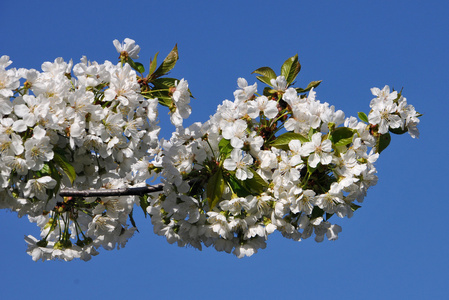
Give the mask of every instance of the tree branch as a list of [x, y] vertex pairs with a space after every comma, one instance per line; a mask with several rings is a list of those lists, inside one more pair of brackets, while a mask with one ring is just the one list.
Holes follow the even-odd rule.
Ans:
[[81, 191], [69, 189], [64, 189], [60, 190], [59, 195], [63, 197], [98, 197], [117, 196], [121, 196], [136, 195], [141, 196], [148, 193], [158, 192], [163, 190], [163, 184], [157, 184], [159, 185], [140, 187], [132, 187], [121, 189], [111, 189], [89, 190], [85, 190]]

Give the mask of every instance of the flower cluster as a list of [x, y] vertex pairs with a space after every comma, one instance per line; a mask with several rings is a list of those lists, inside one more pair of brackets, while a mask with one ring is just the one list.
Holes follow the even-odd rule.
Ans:
[[389, 131], [399, 134], [407, 132], [414, 138], [419, 136], [419, 132], [417, 128], [419, 121], [418, 117], [420, 116], [412, 105], [408, 105], [406, 99], [396, 91], [390, 92], [389, 86], [385, 86], [382, 90], [375, 88], [371, 89], [373, 95], [378, 96], [370, 102], [371, 111], [368, 116], [368, 122], [373, 125], [377, 125], [379, 134], [385, 134]]
[[[159, 66], [155, 55], [147, 75], [142, 64], [138, 62], [140, 48], [132, 39], [125, 39], [123, 44], [115, 39], [113, 43], [119, 55], [119, 64], [89, 62], [85, 56], [75, 65], [60, 58], [42, 65], [42, 70], [9, 68], [11, 62], [8, 56], [0, 57], [0, 208], [12, 210], [36, 223], [41, 229], [40, 239], [27, 235], [28, 252], [34, 260], [75, 259], [89, 260], [100, 247], [109, 250], [123, 247], [136, 230], [132, 215], [135, 204], [150, 215], [156, 234], [165, 236], [169, 242], [201, 249], [203, 245], [241, 257], [249, 256], [266, 247], [267, 237], [277, 230], [285, 237], [298, 241], [314, 236], [317, 242], [337, 239], [342, 227], [329, 221], [333, 215], [350, 218], [366, 195], [368, 188], [376, 184], [377, 178], [374, 164], [391, 139], [390, 133], [401, 134], [409, 132], [412, 137], [418, 137], [419, 115], [401, 94], [386, 87], [381, 90], [373, 87], [369, 114], [358, 113], [359, 120], [354, 117], [346, 118], [343, 112], [317, 100], [315, 89], [321, 81], [313, 81], [304, 89], [291, 86], [301, 68], [297, 55], [286, 60], [278, 77], [270, 67], [256, 69], [257, 78], [267, 85], [259, 95], [256, 84], [249, 85], [245, 79], [239, 77], [233, 101], [225, 100], [207, 122], [184, 127], [183, 120], [191, 114], [190, 95], [187, 81], [164, 77], [174, 66], [178, 58], [176, 45]], [[145, 187], [147, 181], [161, 175], [164, 186], [160, 193], [140, 196], [60, 196], [60, 189], [84, 190], [108, 190]], [[166, 106], [176, 130], [168, 140], [159, 139], [158, 104]]]
[[[57, 192], [61, 189], [69, 187], [76, 190], [109, 189], [146, 185], [146, 180], [154, 176], [154, 172], [149, 169], [149, 162], [159, 145], [158, 109], [158, 99], [151, 96], [150, 79], [143, 83], [135, 69], [140, 71], [138, 63], [133, 61], [140, 49], [132, 40], [126, 39], [124, 44], [114, 41], [117, 50], [120, 54], [120, 63], [116, 64], [107, 61], [102, 64], [91, 62], [85, 57], [76, 65], [61, 58], [42, 64], [42, 72], [32, 69], [6, 69], [11, 63], [8, 56], [1, 56], [0, 64], [0, 208], [6, 208], [17, 212], [19, 216], [26, 215], [41, 228], [41, 240], [29, 236], [25, 238], [29, 245], [28, 251], [35, 260], [82, 258], [86, 260], [97, 253], [96, 248], [101, 247], [108, 249], [123, 247], [136, 229], [126, 223], [134, 205], [140, 203], [136, 196], [90, 198], [61, 197]], [[189, 97], [186, 81], [182, 80], [178, 85], [175, 80], [172, 87], [165, 87], [167, 97], [178, 103]], [[187, 117], [189, 113], [181, 113], [181, 117], [176, 119], [176, 125], [182, 124], [182, 117]], [[177, 105], [185, 111], [187, 105]], [[176, 106], [172, 113], [179, 114]], [[157, 78], [165, 74], [159, 73]]]
[[[201, 250], [202, 246], [212, 246], [218, 251], [233, 252], [237, 257], [249, 256], [266, 247], [267, 237], [277, 229], [285, 237], [298, 241], [314, 235], [317, 242], [322, 242], [325, 236], [330, 240], [337, 240], [341, 227], [328, 221], [333, 215], [350, 218], [363, 200], [369, 187], [378, 183], [374, 164], [380, 153], [386, 146], [383, 141], [389, 130], [401, 129], [402, 133], [409, 131], [413, 138], [417, 135], [418, 115], [411, 104], [407, 106], [405, 98], [396, 92], [390, 93], [387, 85], [381, 92], [378, 88], [372, 90], [376, 98], [372, 100], [369, 117], [362, 113], [358, 114], [368, 123], [358, 121], [355, 117], [345, 118], [344, 112], [318, 100], [314, 89], [320, 82], [313, 82], [305, 89], [289, 87], [297, 73], [274, 77], [274, 72], [268, 73], [266, 67], [255, 71], [263, 75], [260, 80], [271, 85], [262, 95], [257, 94], [257, 84], [249, 85], [245, 79], [238, 78], [239, 89], [234, 92], [234, 101], [225, 100], [218, 108], [216, 113], [204, 124], [196, 123], [187, 128], [178, 128], [169, 140], [162, 143], [163, 148], [154, 161], [162, 170], [165, 185], [163, 193], [153, 198], [147, 210], [151, 217], [155, 233], [166, 237], [167, 241], [181, 246], [190, 245]], [[285, 63], [295, 65], [295, 57]]]

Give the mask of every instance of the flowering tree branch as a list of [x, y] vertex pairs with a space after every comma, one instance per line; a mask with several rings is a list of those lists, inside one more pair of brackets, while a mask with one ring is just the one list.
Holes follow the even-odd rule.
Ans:
[[65, 197], [98, 197], [121, 196], [125, 196], [136, 195], [141, 196], [145, 194], [151, 193], [158, 192], [163, 190], [163, 184], [159, 184], [157, 185], [141, 187], [132, 187], [120, 189], [112, 189], [104, 190], [106, 189], [96, 190], [82, 190], [62, 189], [59, 193], [60, 196]]
[[[191, 95], [187, 80], [167, 77], [178, 59], [177, 45], [159, 65], [155, 54], [148, 71], [138, 62], [140, 47], [130, 38], [123, 42], [113, 41], [119, 56], [118, 64], [90, 62], [85, 56], [75, 65], [60, 58], [42, 65], [42, 71], [11, 68], [9, 56], [0, 56], [0, 208], [13, 210], [41, 227], [40, 239], [30, 236], [25, 237], [32, 260], [72, 259], [78, 258], [86, 261], [97, 254], [100, 247], [110, 250], [123, 248], [137, 230], [132, 214], [136, 205], [150, 218], [156, 234], [166, 237], [168, 243], [198, 248], [213, 246], [216, 250], [234, 254], [238, 257], [250, 256], [265, 247], [269, 235], [278, 230], [284, 237], [299, 241], [315, 236], [315, 241], [336, 240], [342, 229], [329, 218], [350, 218], [360, 206], [369, 188], [377, 184], [375, 162], [391, 141], [391, 134], [409, 133], [412, 138], [418, 137], [419, 114], [399, 91], [390, 91], [389, 87], [370, 89], [374, 97], [370, 102], [368, 114], [359, 111], [358, 118], [345, 116], [344, 112], [318, 99], [315, 90], [322, 81], [312, 81], [304, 88], [295, 87], [295, 80], [301, 68], [297, 55], [288, 58], [281, 67], [279, 75], [269, 67], [261, 67], [253, 72], [265, 86], [259, 93], [257, 83], [250, 84], [243, 78], [238, 79], [233, 101], [225, 99], [208, 121], [184, 127], [183, 122], [191, 113], [190, 101]], [[159, 106], [168, 107], [171, 123], [177, 127], [170, 139], [159, 138]], [[146, 186], [146, 181], [163, 178], [164, 185]], [[96, 190], [106, 182], [111, 189]], [[112, 197], [137, 195], [141, 197]], [[119, 188], [133, 185], [142, 187]]]

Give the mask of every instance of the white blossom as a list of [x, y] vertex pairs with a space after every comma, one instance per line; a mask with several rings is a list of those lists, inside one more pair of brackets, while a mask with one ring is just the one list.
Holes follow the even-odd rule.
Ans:
[[236, 170], [236, 177], [241, 180], [251, 179], [253, 177], [253, 173], [250, 171], [249, 166], [253, 163], [253, 159], [250, 155], [244, 154], [240, 149], [235, 149], [231, 151], [231, 156], [225, 160], [223, 165], [225, 169], [232, 171]]

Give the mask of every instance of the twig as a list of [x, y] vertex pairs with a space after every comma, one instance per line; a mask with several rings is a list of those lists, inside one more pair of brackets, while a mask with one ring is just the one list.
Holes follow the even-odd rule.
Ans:
[[81, 191], [69, 189], [64, 189], [60, 190], [59, 195], [63, 197], [97, 197], [118, 196], [137, 195], [141, 196], [148, 193], [158, 192], [163, 190], [163, 184], [158, 184], [158, 185], [142, 187], [132, 187], [121, 189], [112, 189], [90, 190], [83, 190]]

